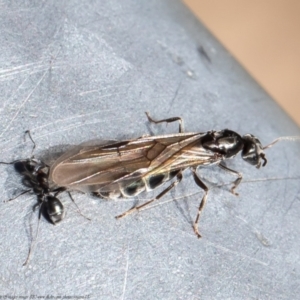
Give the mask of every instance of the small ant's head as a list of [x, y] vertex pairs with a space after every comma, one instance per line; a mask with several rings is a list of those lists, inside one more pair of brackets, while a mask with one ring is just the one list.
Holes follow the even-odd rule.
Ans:
[[261, 160], [263, 160], [262, 166], [264, 167], [266, 165], [267, 161], [262, 144], [261, 143], [258, 138], [251, 134], [247, 134], [242, 137], [244, 144], [244, 146], [242, 150], [242, 158], [247, 162], [252, 165], [254, 165], [258, 168], [260, 168], [261, 164]]
[[32, 173], [34, 171], [34, 167], [30, 162], [30, 160], [21, 160], [14, 162], [14, 167], [17, 173], [21, 174], [22, 175], [29, 173]]
[[17, 173], [19, 173], [21, 175], [28, 175], [35, 176], [43, 174], [45, 174], [46, 177], [50, 168], [43, 162], [35, 159], [26, 159], [24, 160], [18, 160], [14, 162], [12, 162]]

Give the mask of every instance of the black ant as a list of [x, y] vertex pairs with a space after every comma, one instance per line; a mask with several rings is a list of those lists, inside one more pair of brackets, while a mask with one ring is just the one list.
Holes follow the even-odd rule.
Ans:
[[[17, 172], [22, 176], [22, 183], [29, 188], [18, 195], [6, 201], [6, 202], [11, 201], [26, 193], [33, 192], [37, 197], [37, 203], [33, 207], [33, 211], [39, 206], [38, 224], [35, 238], [32, 242], [26, 260], [23, 265], [24, 267], [29, 261], [33, 246], [33, 242], [37, 239], [39, 228], [39, 224], [42, 214], [47, 221], [55, 225], [64, 219], [65, 215], [65, 211], [64, 206], [61, 201], [57, 197], [57, 195], [67, 190], [63, 187], [51, 188], [49, 184], [49, 176], [50, 166], [40, 160], [35, 159], [32, 155], [31, 159], [19, 160], [11, 162], [0, 162], [0, 164], [12, 164]], [[24, 135], [28, 135], [33, 144], [32, 154], [36, 146], [36, 145], [31, 136], [30, 131], [26, 131]], [[76, 206], [77, 206], [69, 191], [66, 192], [70, 195], [69, 196]], [[79, 208], [77, 207], [78, 211], [80, 212]]]

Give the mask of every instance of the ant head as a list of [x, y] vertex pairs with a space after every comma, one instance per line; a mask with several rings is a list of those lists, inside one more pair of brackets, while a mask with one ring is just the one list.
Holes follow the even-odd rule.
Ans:
[[242, 158], [247, 162], [252, 165], [254, 165], [258, 168], [260, 168], [261, 164], [261, 158], [263, 161], [262, 165], [264, 168], [265, 164], [266, 166], [267, 160], [265, 157], [264, 148], [258, 138], [251, 134], [247, 134], [242, 137], [244, 144], [244, 146], [242, 150]]
[[34, 175], [44, 173], [44, 174], [48, 174], [49, 168], [50, 167], [43, 162], [35, 159], [26, 159], [24, 160], [18, 160], [11, 163], [12, 164], [13, 164], [16, 171], [18, 173], [21, 175]]
[[32, 165], [30, 160], [20, 160], [13, 163], [15, 168], [16, 172], [22, 175], [26, 174], [27, 173], [33, 173], [34, 169], [34, 166]]

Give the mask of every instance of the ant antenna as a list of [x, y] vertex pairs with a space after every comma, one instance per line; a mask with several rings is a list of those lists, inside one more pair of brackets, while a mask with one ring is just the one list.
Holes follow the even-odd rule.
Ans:
[[[26, 134], [28, 135], [32, 143], [33, 143], [33, 147], [31, 153], [31, 159], [35, 158], [34, 157], [33, 153], [36, 147], [36, 144], [33, 139], [31, 135], [30, 130], [26, 130], [24, 134], [24, 140], [26, 143]], [[5, 164], [9, 165], [10, 164], [14, 164], [20, 161], [21, 160], [14, 160], [16, 161], [8, 162], [4, 162], [0, 161], [0, 164]]]
[[33, 139], [31, 135], [30, 130], [26, 130], [25, 132], [24, 139], [26, 142], [26, 134], [28, 135], [33, 144], [33, 147], [31, 152], [31, 156], [34, 157], [33, 154], [34, 151], [36, 147], [36, 144]]
[[288, 136], [284, 137], [280, 137], [276, 139], [272, 142], [264, 147], [263, 146], [263, 150], [270, 148], [275, 144], [280, 141], [284, 140], [293, 141], [300, 140], [300, 136]]

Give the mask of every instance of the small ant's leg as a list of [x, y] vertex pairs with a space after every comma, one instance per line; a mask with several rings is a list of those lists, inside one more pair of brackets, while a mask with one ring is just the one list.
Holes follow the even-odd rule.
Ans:
[[220, 163], [221, 164], [218, 164], [219, 167], [227, 172], [237, 176], [239, 177], [233, 182], [233, 185], [230, 191], [231, 191], [231, 193], [237, 196], [239, 195], [239, 194], [235, 192], [235, 190], [241, 182], [243, 177], [242, 174], [243, 173], [238, 172], [227, 167]]
[[13, 164], [18, 161], [17, 159], [17, 161], [9, 162], [4, 162], [0, 161], [0, 164], [7, 164], [5, 165]]
[[151, 122], [156, 124], [165, 122], [167, 123], [171, 123], [177, 121], [179, 122], [179, 133], [183, 133], [184, 131], [184, 122], [182, 118], [180, 117], [173, 117], [156, 121], [157, 120], [152, 119], [152, 116], [151, 118], [148, 112], [145, 112], [146, 115], [150, 123]]
[[200, 217], [202, 211], [205, 205], [207, 198], [209, 190], [209, 189], [202, 181], [198, 176], [196, 172], [196, 168], [191, 168], [192, 170], [193, 175], [195, 183], [202, 189], [203, 189], [205, 193], [204, 196], [203, 196], [198, 208], [198, 212], [195, 220], [193, 226], [194, 231], [198, 238], [201, 238], [201, 236], [199, 232], [198, 224]]
[[27, 189], [29, 190], [26, 190], [22, 192], [16, 196], [7, 200], [4, 200], [4, 202], [8, 202], [16, 199], [20, 196], [24, 194], [28, 193], [32, 190], [31, 189]]
[[55, 197], [59, 194], [67, 190], [65, 189], [67, 188], [62, 187], [58, 187], [60, 188], [56, 188], [53, 192], [54, 193], [54, 197]]
[[[33, 144], [33, 147], [31, 152], [31, 156], [34, 157], [33, 154], [34, 151], [36, 147], [36, 144], [33, 139], [31, 135], [30, 130], [26, 130], [25, 133], [25, 137], [27, 133], [27, 135], [28, 135]], [[26, 139], [25, 140], [26, 142]]]
[[40, 221], [42, 213], [43, 206], [44, 202], [42, 202], [39, 204], [34, 206], [34, 211], [36, 207], [39, 206], [39, 210], [38, 221], [36, 232], [34, 239], [32, 239], [29, 250], [26, 260], [23, 264], [23, 266], [26, 266], [28, 263], [30, 259], [33, 248], [37, 240], [38, 235], [39, 231]]
[[70, 192], [67, 192], [70, 198], [76, 207], [77, 208], [77, 212], [82, 216], [88, 220], [91, 221], [91, 219], [82, 214], [80, 209], [73, 198]]
[[21, 161], [22, 160], [14, 160], [16, 161], [8, 162], [4, 162], [0, 161], [0, 164], [4, 164], [8, 165], [17, 163]]
[[40, 207], [41, 203], [36, 203], [32, 208], [33, 212], [35, 212], [36, 208], [39, 207]]
[[153, 202], [158, 200], [166, 194], [178, 184], [182, 179], [182, 173], [181, 171], [176, 175], [177, 179], [170, 185], [158, 195], [154, 198], [150, 200], [145, 203], [138, 206], [136, 206], [123, 213], [122, 214], [115, 217], [117, 219], [123, 218], [124, 217], [136, 211], [140, 211], [139, 210]]

